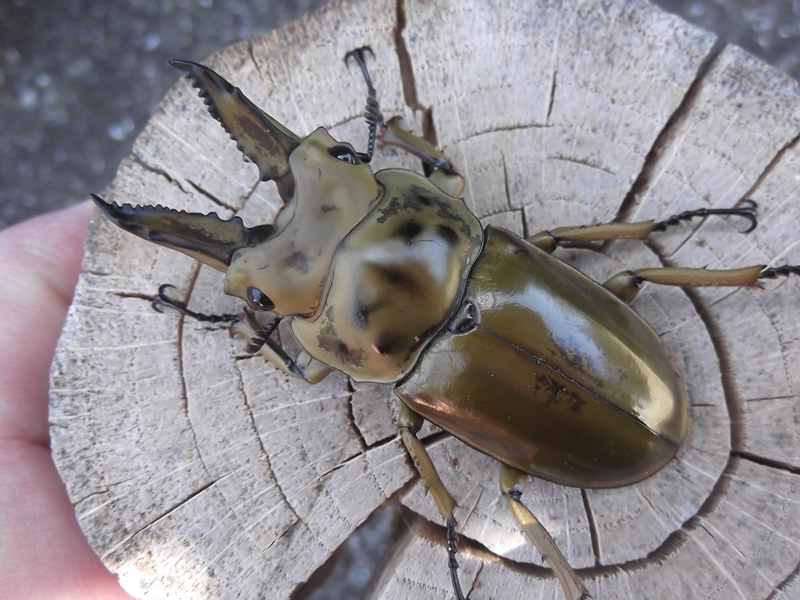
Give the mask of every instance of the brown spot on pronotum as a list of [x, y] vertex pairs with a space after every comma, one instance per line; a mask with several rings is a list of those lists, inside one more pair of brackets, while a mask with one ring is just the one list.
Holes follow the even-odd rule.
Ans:
[[413, 220], [408, 220], [395, 230], [394, 235], [400, 238], [408, 245], [422, 232], [423, 228], [419, 223]]
[[303, 274], [307, 274], [310, 270], [310, 265], [306, 253], [301, 251], [295, 251], [287, 259], [286, 263], [289, 267], [298, 271]]
[[458, 235], [450, 226], [439, 224], [436, 228], [437, 233], [448, 245], [454, 246], [459, 242]]

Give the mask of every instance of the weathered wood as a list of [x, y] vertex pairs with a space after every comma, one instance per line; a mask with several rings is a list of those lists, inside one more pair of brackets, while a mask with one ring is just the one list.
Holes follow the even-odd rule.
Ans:
[[[604, 253], [565, 251], [559, 255], [599, 280], [630, 266], [684, 265], [720, 268], [754, 264], [800, 263], [800, 155], [800, 87], [737, 48], [717, 46], [713, 37], [639, 0], [565, 2], [404, 1], [400, 35], [394, 1], [334, 2], [294, 24], [224, 50], [206, 61], [279, 120], [303, 135], [320, 126], [362, 148], [364, 82], [341, 61], [346, 51], [369, 43], [377, 56], [370, 65], [385, 114], [403, 114], [416, 125], [429, 108], [440, 144], [468, 179], [465, 201], [485, 221], [525, 233], [564, 224], [663, 217], [691, 208], [729, 206], [747, 196], [759, 203], [760, 225], [751, 235], [739, 235], [736, 220], [714, 219], [677, 227], [646, 245], [618, 241]], [[53, 367], [51, 412], [53, 452], [87, 538], [128, 590], [138, 597], [288, 597], [373, 511], [414, 477], [391, 421], [396, 410], [385, 387], [350, 384], [339, 374], [313, 387], [284, 376], [259, 360], [236, 360], [240, 347], [221, 329], [154, 312], [143, 299], [164, 282], [174, 283], [201, 312], [237, 310], [237, 303], [222, 294], [221, 276], [174, 252], [143, 242], [98, 219], [91, 226], [82, 276]], [[800, 287], [796, 277], [755, 290], [646, 288], [633, 305], [661, 334], [684, 377], [692, 406], [689, 439], [679, 457], [654, 477], [627, 489], [582, 491], [535, 480], [522, 499], [540, 517], [596, 598], [795, 598], [800, 554], [800, 318]], [[105, 195], [112, 201], [162, 204], [200, 212], [240, 213], [249, 225], [268, 221], [280, 205], [271, 184], [262, 184], [184, 81], [169, 93]], [[542, 565], [499, 498], [497, 464], [447, 437], [428, 448], [455, 498], [461, 534], [508, 560]], [[374, 593], [379, 598], [451, 598], [444, 548], [416, 532], [398, 551]], [[544, 568], [506, 565], [465, 543], [460, 573], [471, 598], [561, 597], [558, 585]], [[440, 517], [418, 483], [403, 496], [402, 503], [437, 524]], [[375, 165], [420, 168], [410, 157], [379, 150]]]

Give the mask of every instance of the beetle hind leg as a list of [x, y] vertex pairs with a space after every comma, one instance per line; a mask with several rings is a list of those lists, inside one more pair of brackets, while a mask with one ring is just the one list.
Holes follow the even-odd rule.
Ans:
[[522, 487], [527, 475], [518, 470], [501, 463], [500, 476], [500, 484], [501, 492], [506, 499], [508, 507], [520, 526], [555, 574], [563, 590], [567, 600], [587, 600], [591, 597], [547, 530], [528, 508], [524, 506], [520, 500], [522, 493]]
[[685, 287], [703, 287], [714, 286], [745, 287], [758, 286], [760, 280], [771, 279], [792, 274], [800, 275], [800, 265], [785, 265], [769, 268], [763, 265], [756, 265], [735, 269], [714, 270], [701, 268], [646, 268], [619, 272], [602, 285], [625, 302], [630, 303], [639, 292], [644, 282]]
[[459, 566], [456, 559], [457, 550], [456, 543], [456, 521], [454, 516], [455, 500], [443, 484], [424, 446], [415, 435], [424, 423], [423, 417], [413, 411], [402, 403], [398, 418], [398, 425], [400, 429], [401, 438], [419, 474], [431, 495], [446, 525], [447, 533], [448, 566], [456, 600], [465, 600], [463, 595], [457, 573]]

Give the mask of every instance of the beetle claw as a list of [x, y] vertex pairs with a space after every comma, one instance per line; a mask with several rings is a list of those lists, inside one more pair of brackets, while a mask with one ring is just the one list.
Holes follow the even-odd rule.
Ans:
[[375, 59], [375, 55], [370, 46], [362, 46], [346, 53], [344, 59], [346, 66], [349, 68], [350, 59], [354, 59], [364, 71], [365, 55], [368, 52]]

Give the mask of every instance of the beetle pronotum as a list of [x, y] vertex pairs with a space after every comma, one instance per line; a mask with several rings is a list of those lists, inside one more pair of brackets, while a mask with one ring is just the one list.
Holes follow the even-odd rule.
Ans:
[[[366, 154], [334, 139], [321, 127], [303, 139], [256, 107], [240, 91], [207, 67], [184, 61], [170, 62], [187, 74], [215, 117], [236, 141], [243, 154], [258, 166], [262, 180], [275, 180], [284, 204], [274, 223], [247, 228], [237, 216], [231, 220], [163, 208], [110, 204], [95, 196], [96, 204], [119, 226], [143, 238], [180, 251], [226, 273], [225, 293], [244, 299], [250, 310], [235, 320], [231, 330], [249, 341], [248, 347], [285, 372], [316, 384], [336, 368], [357, 381], [392, 383], [402, 405], [398, 421], [402, 440], [447, 526], [449, 566], [456, 598], [463, 598], [457, 575], [454, 503], [416, 433], [426, 419], [499, 462], [501, 492], [513, 516], [555, 572], [568, 600], [587, 598], [588, 592], [542, 525], [521, 502], [522, 483], [529, 474], [568, 486], [603, 488], [628, 485], [652, 475], [670, 461], [686, 436], [688, 409], [683, 382], [663, 344], [650, 327], [627, 306], [644, 282], [682, 286], [753, 286], [763, 279], [800, 273], [800, 267], [755, 265], [733, 270], [652, 268], [623, 271], [600, 285], [550, 255], [559, 245], [627, 239], [642, 240], [683, 220], [712, 215], [739, 215], [756, 225], [754, 202], [728, 209], [687, 211], [664, 220], [556, 228], [524, 239], [500, 228], [483, 227], [459, 198], [465, 182], [447, 158], [426, 141], [403, 130], [395, 119], [384, 122], [364, 60], [364, 48], [348, 54], [361, 68], [368, 85], [367, 120], [371, 129]], [[409, 150], [431, 166], [430, 177], [391, 168], [374, 174], [369, 166], [375, 141]], [[302, 350], [292, 357], [271, 337], [281, 318], [288, 318]], [[254, 312], [273, 313], [276, 318], [264, 328], [255, 321]], [[163, 286], [157, 301], [170, 305]], [[206, 318], [172, 302], [186, 314]]]

